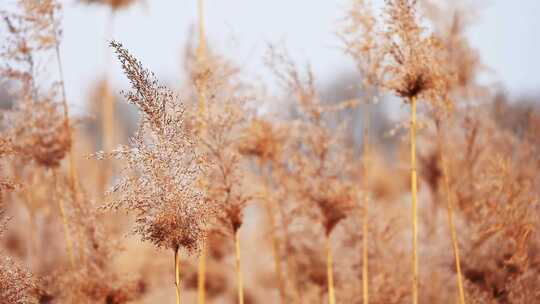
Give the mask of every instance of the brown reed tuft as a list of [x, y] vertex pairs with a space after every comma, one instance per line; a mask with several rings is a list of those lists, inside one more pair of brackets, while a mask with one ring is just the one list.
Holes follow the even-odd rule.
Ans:
[[384, 86], [393, 91], [399, 96], [405, 98], [404, 102], [409, 102], [413, 98], [423, 98], [435, 104], [447, 102], [446, 97], [448, 83], [453, 82], [453, 75], [445, 64], [446, 54], [443, 50], [441, 41], [434, 35], [428, 32], [419, 16], [416, 0], [387, 0], [384, 13], [385, 19], [384, 41], [381, 46], [388, 59], [384, 67], [385, 82]]
[[282, 146], [285, 129], [281, 129], [273, 123], [260, 118], [254, 118], [244, 132], [242, 142], [240, 145], [239, 149], [242, 154], [251, 155], [257, 157], [258, 160], [263, 163], [278, 159], [281, 155], [283, 147]]
[[110, 7], [112, 11], [116, 11], [127, 8], [128, 7], [134, 3], [138, 1], [135, 0], [79, 0], [80, 2], [88, 4], [96, 4], [108, 6]]
[[53, 52], [57, 38], [55, 19], [51, 17], [56, 15], [59, 5], [54, 1], [45, 1], [38, 3], [27, 1], [18, 1], [11, 10], [1, 10], [0, 14], [4, 20], [6, 42], [2, 48], [2, 58], [6, 63], [0, 70], [0, 75], [15, 82], [16, 94], [18, 101], [11, 110], [4, 114], [6, 122], [6, 135], [12, 138], [14, 149], [20, 152], [21, 157], [31, 160], [44, 167], [57, 167], [71, 147], [71, 139], [64, 125], [62, 103], [59, 99], [60, 87], [56, 82], [38, 85], [43, 76], [38, 69], [43, 53]]

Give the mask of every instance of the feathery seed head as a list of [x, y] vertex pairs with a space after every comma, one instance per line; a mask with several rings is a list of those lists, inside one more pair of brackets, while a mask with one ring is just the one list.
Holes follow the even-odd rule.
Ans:
[[426, 34], [426, 30], [421, 24], [417, 11], [417, 0], [387, 0], [385, 12], [386, 20], [386, 30], [384, 34], [384, 50], [388, 56], [385, 69], [386, 81], [385, 86], [407, 100], [411, 98], [424, 97], [435, 105], [446, 101], [448, 83], [452, 83], [452, 74], [444, 63], [446, 55], [442, 47], [441, 41], [432, 35]]
[[205, 235], [207, 220], [212, 212], [203, 193], [198, 190], [199, 178], [204, 171], [204, 164], [200, 160], [195, 144], [196, 140], [192, 136], [185, 121], [184, 106], [173, 92], [162, 86], [158, 85], [154, 75], [143, 68], [141, 63], [135, 58], [119, 43], [112, 41], [111, 45], [115, 50], [134, 91], [125, 94], [129, 102], [137, 106], [141, 115], [139, 129], [131, 140], [131, 145], [112, 152], [110, 156], [126, 159], [125, 176], [111, 191], [111, 195], [118, 195], [118, 199], [113, 199], [110, 206], [115, 208], [122, 207], [134, 212], [136, 216], [136, 226], [134, 231], [144, 240], [149, 241], [158, 247], [175, 250], [181, 247], [191, 252], [200, 248]]
[[71, 139], [65, 127], [64, 120], [64, 115], [60, 104], [47, 101], [39, 101], [30, 103], [22, 102], [14, 110], [9, 112], [7, 119], [10, 123], [7, 131], [14, 139], [14, 149], [24, 158], [35, 161], [39, 165], [50, 168], [58, 167], [61, 161], [69, 150], [71, 146]]
[[15, 95], [16, 101], [12, 109], [4, 113], [6, 133], [13, 141], [13, 148], [24, 158], [31, 160], [44, 167], [57, 167], [71, 146], [71, 139], [66, 128], [66, 118], [59, 99], [59, 84], [54, 82], [47, 85], [38, 86], [38, 81], [43, 80], [39, 66], [42, 56], [49, 53], [58, 46], [60, 34], [57, 29], [59, 4], [54, 0], [38, 1], [28, 1], [20, 0], [13, 6], [0, 11], [6, 28], [5, 35], [5, 42], [2, 47], [1, 57], [6, 62], [5, 66], [0, 67], [0, 75], [14, 82]]
[[262, 119], [254, 119], [246, 130], [240, 145], [240, 153], [248, 155], [252, 155], [260, 159], [262, 162], [274, 160], [280, 157], [282, 148], [282, 144], [284, 136], [276, 126], [270, 122]]
[[[0, 252], [2, 254], [0, 257], [0, 304], [20, 304], [33, 303], [35, 300], [34, 290], [37, 288], [33, 277], [31, 273], [17, 265], [13, 260], [5, 256], [3, 252]], [[4, 212], [3, 205], [0, 204], [0, 238], [6, 227], [7, 221], [4, 217]]]

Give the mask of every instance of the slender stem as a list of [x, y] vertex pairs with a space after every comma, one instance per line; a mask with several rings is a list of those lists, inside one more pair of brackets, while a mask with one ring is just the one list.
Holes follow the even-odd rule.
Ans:
[[[113, 95], [109, 86], [109, 81], [105, 79], [105, 88], [104, 95], [102, 101], [102, 129], [103, 151], [109, 152], [113, 149], [114, 143], [114, 99]], [[108, 160], [104, 163], [105, 167], [101, 173], [101, 183], [100, 181], [101, 192], [105, 192], [104, 191], [107, 185], [112, 174], [111, 162], [112, 161]]]
[[274, 259], [275, 269], [278, 281], [278, 285], [280, 298], [280, 303], [286, 303], [285, 294], [285, 289], [283, 276], [282, 267], [280, 256], [280, 247], [279, 240], [275, 232], [276, 226], [272, 208], [268, 202], [268, 211], [271, 218], [271, 228], [272, 248]]
[[110, 151], [114, 145], [114, 99], [113, 95], [109, 86], [107, 84], [105, 94], [103, 101], [103, 126], [104, 146], [104, 150]]
[[[205, 33], [204, 10], [204, 0], [198, 0], [199, 38], [199, 43], [198, 47], [196, 51], [196, 59], [198, 67], [201, 71], [204, 70], [206, 62], [206, 42]], [[204, 76], [197, 80], [201, 82], [198, 85], [198, 92], [199, 113], [202, 117], [206, 112], [206, 80]]]
[[[38, 248], [36, 234], [38, 230], [36, 226], [35, 212], [32, 207], [32, 201], [33, 201], [31, 192], [27, 190], [22, 191], [24, 198], [24, 204], [29, 216], [29, 222], [30, 228], [29, 230], [30, 238], [28, 246], [28, 257], [30, 261], [29, 263], [32, 268], [35, 264], [33, 252]], [[33, 182], [30, 183], [33, 184]]]
[[[67, 134], [71, 140], [71, 129], [69, 123], [69, 113], [66, 94], [65, 83], [62, 63], [60, 51], [60, 39], [58, 36], [58, 32], [56, 28], [56, 24], [54, 20], [54, 16], [51, 14], [51, 20], [54, 26], [55, 40], [55, 52], [60, 82], [64, 118], [64, 126]], [[72, 176], [72, 182], [76, 179]], [[70, 161], [70, 165], [73, 164], [73, 161]], [[72, 152], [69, 156], [71, 157]], [[72, 173], [74, 172], [69, 172]]]
[[[109, 152], [113, 149], [115, 138], [114, 129], [115, 105], [115, 101], [109, 85], [109, 71], [108, 71], [110, 56], [106, 55], [105, 63], [106, 67], [104, 85], [105, 83], [105, 91], [101, 103], [102, 125], [101, 124], [103, 151]], [[103, 193], [107, 185], [112, 174], [112, 161], [108, 160], [104, 163], [105, 168], [101, 171], [99, 184], [100, 188], [100, 192]], [[112, 9], [107, 24], [107, 37], [112, 40], [114, 29], [114, 21], [115, 13]]]
[[273, 252], [275, 271], [277, 276], [280, 299], [280, 303], [284, 304], [286, 300], [285, 295], [285, 288], [284, 284], [282, 266], [280, 256], [280, 244], [279, 239], [276, 232], [277, 227], [275, 218], [275, 214], [270, 197], [268, 192], [269, 182], [267, 178], [265, 186], [264, 204], [270, 223], [270, 232], [272, 247], [272, 254]]
[[70, 261], [71, 266], [75, 269], [75, 261], [73, 251], [73, 246], [69, 230], [69, 226], [66, 213], [65, 210], [64, 204], [62, 199], [59, 199], [59, 206], [63, 222], [64, 231], [68, 254]]
[[362, 286], [363, 304], [369, 304], [368, 263], [368, 223], [369, 215], [368, 217], [369, 201], [368, 188], [367, 173], [369, 169], [369, 133], [370, 119], [369, 104], [366, 104], [366, 108], [364, 122], [364, 150], [363, 157], [364, 155], [363, 164], [364, 173], [363, 180], [363, 188], [365, 192], [364, 199], [364, 203], [362, 223], [362, 231], [363, 235], [362, 240]]
[[362, 234], [363, 232], [362, 239], [362, 293], [363, 303], [365, 304], [369, 303], [368, 276], [368, 209], [369, 201], [368, 196], [369, 195], [365, 194], [364, 199], [364, 208], [362, 216]]
[[237, 280], [238, 296], [238, 303], [240, 304], [244, 304], [243, 280], [241, 268], [241, 264], [240, 245], [240, 241], [239, 230], [236, 230], [235, 235], [235, 247], [236, 269]]
[[[196, 59], [200, 69], [204, 63], [206, 49], [204, 19], [204, 0], [198, 0], [199, 37], [199, 45], [196, 52]], [[206, 292], [206, 287], [205, 283], [206, 275], [206, 248], [203, 248], [201, 255], [199, 258], [198, 277], [198, 304], [205, 304]], [[199, 117], [202, 122], [200, 126], [202, 132], [200, 133], [204, 134], [205, 123], [203, 118], [206, 112], [206, 99], [205, 84], [201, 83], [198, 87], [197, 94], [198, 94], [199, 110]]]
[[[196, 56], [197, 63], [200, 69], [204, 63], [205, 54], [206, 52], [204, 20], [204, 0], [198, 0], [199, 38], [199, 45], [197, 49]], [[206, 248], [203, 248], [201, 255], [199, 258], [198, 273], [198, 304], [205, 304], [206, 292], [206, 287], [205, 283], [206, 275]], [[203, 117], [206, 112], [205, 91], [204, 84], [201, 84], [197, 91], [199, 106], [199, 116], [202, 122], [200, 126], [203, 134], [205, 125]]]
[[178, 246], [174, 254], [175, 272], [175, 276], [176, 296], [176, 304], [181, 304], [181, 290], [180, 271], [180, 264], [179, 249]]
[[[289, 235], [289, 226], [290, 222], [289, 215], [283, 207], [283, 202], [276, 201], [277, 212], [281, 220], [280, 227], [282, 232], [281, 245], [281, 249], [285, 253], [284, 258], [284, 267], [282, 267], [283, 279], [285, 300], [287, 300], [287, 291], [290, 291], [292, 295], [292, 303], [297, 304], [303, 303], [302, 296], [299, 286], [292, 256], [292, 254], [289, 254], [291, 246]], [[274, 170], [278, 170], [278, 175], [281, 176], [287, 172], [282, 165], [277, 165]]]
[[205, 303], [206, 293], [206, 258], [207, 250], [205, 246], [202, 250], [200, 257], [199, 255], [198, 274], [198, 302], [199, 304], [203, 304]]
[[[60, 211], [62, 219], [67, 250], [70, 261], [72, 268], [75, 268], [75, 260], [73, 252], [73, 245], [69, 229], [69, 225], [65, 208], [64, 203], [62, 198], [57, 197]], [[51, 170], [53, 174], [53, 178], [55, 182], [55, 194], [57, 193], [58, 189], [57, 190], [58, 184], [58, 178], [57, 174], [56, 169]]]
[[413, 239], [413, 254], [412, 263], [413, 273], [412, 300], [413, 304], [418, 304], [418, 236], [417, 213], [417, 179], [416, 156], [416, 98], [415, 96], [410, 99], [411, 108], [410, 142], [411, 166], [411, 183], [412, 205], [412, 217]]
[[[71, 129], [69, 118], [69, 108], [67, 102], [67, 98], [65, 86], [65, 81], [60, 49], [60, 39], [53, 14], [50, 14], [51, 20], [54, 27], [55, 43], [55, 52], [60, 82], [62, 101], [64, 120], [64, 126], [66, 135], [70, 141], [70, 144], [68, 154], [69, 164], [70, 186], [73, 202], [78, 203], [79, 195], [79, 182], [77, 173], [76, 164], [73, 146], [75, 142], [72, 127]], [[63, 217], [63, 221], [67, 222], [67, 217]], [[83, 251], [80, 251], [80, 255], [84, 257]], [[71, 254], [71, 258], [73, 258], [73, 251]], [[74, 265], [74, 259], [71, 264]], [[61, 209], [63, 209], [63, 205]]]
[[293, 303], [298, 304], [303, 303], [301, 293], [298, 285], [296, 273], [293, 266], [292, 255], [287, 253], [291, 247], [289, 235], [288, 220], [284, 210], [280, 204], [278, 204], [279, 208], [280, 215], [283, 222], [282, 226], [283, 234], [283, 238], [282, 243], [284, 247], [285, 255], [285, 259], [287, 274], [291, 286], [291, 290], [293, 295]]
[[[199, 45], [196, 52], [196, 61], [198, 72], [204, 74], [204, 70], [206, 69], [206, 40], [205, 36], [204, 15], [204, 0], [198, 0], [197, 10], [199, 17]], [[195, 79], [195, 85], [197, 89], [197, 97], [199, 109], [199, 127], [201, 134], [204, 134], [206, 130], [206, 113], [207, 109], [206, 98], [206, 77], [202, 76]]]
[[441, 161], [445, 192], [446, 192], [447, 206], [447, 212], [449, 225], [451, 232], [453, 251], [456, 266], [457, 276], [457, 282], [459, 294], [459, 304], [465, 304], [465, 298], [460, 261], [459, 248], [457, 238], [457, 234], [453, 214], [453, 207], [452, 192], [449, 181], [448, 165], [446, 159], [445, 153], [443, 147], [443, 136], [442, 131], [437, 124], [437, 130], [439, 134], [439, 148], [441, 155]]
[[199, 60], [204, 59], [204, 58], [206, 51], [205, 25], [204, 4], [204, 0], [198, 0], [198, 5], [199, 37], [199, 45], [197, 51], [197, 59]]
[[325, 245], [326, 249], [327, 263], [327, 274], [328, 292], [328, 296], [329, 304], [335, 304], [335, 293], [334, 289], [333, 268], [333, 258], [330, 239], [330, 234], [326, 234]]

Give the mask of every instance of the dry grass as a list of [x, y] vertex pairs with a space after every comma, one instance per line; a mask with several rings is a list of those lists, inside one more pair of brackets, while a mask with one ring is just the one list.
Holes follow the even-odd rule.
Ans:
[[[379, 12], [366, 0], [351, 1], [339, 29], [345, 55], [351, 56], [360, 72], [358, 98], [333, 101], [320, 92], [311, 69], [300, 69], [284, 47], [271, 45], [265, 60], [280, 87], [271, 93], [232, 60], [218, 53], [206, 37], [203, 0], [198, 1], [198, 33], [185, 47], [185, 82], [179, 90], [167, 87], [118, 41], [109, 44], [132, 87], [117, 97], [107, 79], [91, 93], [98, 122], [73, 116], [65, 93], [71, 79], [64, 79], [61, 46], [61, 5], [53, 0], [41, 1], [19, 0], [1, 9], [0, 78], [9, 84], [10, 105], [1, 109], [0, 125], [0, 303], [173, 303], [316, 303], [389, 304], [406, 303], [539, 304], [540, 250], [540, 176], [538, 108], [514, 104], [476, 81], [485, 67], [464, 35], [470, 12], [466, 8], [426, 1], [388, 0]], [[397, 96], [410, 111], [408, 120], [394, 122], [399, 135], [409, 132], [408, 141], [393, 136], [393, 147], [384, 146], [377, 131], [377, 100]], [[137, 128], [130, 137], [118, 103], [123, 98], [138, 114]], [[345, 118], [361, 110], [363, 140], [354, 138], [354, 124]], [[114, 14], [136, 1], [79, 1], [107, 5]]]

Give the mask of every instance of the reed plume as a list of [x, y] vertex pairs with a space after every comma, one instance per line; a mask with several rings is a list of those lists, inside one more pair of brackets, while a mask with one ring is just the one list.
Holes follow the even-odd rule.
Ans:
[[146, 292], [146, 282], [134, 274], [118, 273], [114, 270], [113, 263], [121, 248], [119, 243], [107, 228], [104, 213], [91, 203], [85, 193], [75, 200], [70, 193], [62, 193], [61, 189], [68, 188], [71, 182], [69, 176], [59, 175], [56, 178], [56, 188], [55, 199], [69, 201], [71, 217], [70, 227], [76, 237], [74, 244], [77, 262], [77, 267], [68, 271], [64, 269], [55, 269], [41, 278], [39, 286], [39, 295], [40, 301], [50, 301], [72, 303], [89, 303], [104, 302], [121, 304], [137, 300]]
[[[277, 230], [278, 231], [275, 207], [276, 203], [272, 194], [274, 178], [273, 166], [280, 166], [284, 139], [286, 129], [276, 127], [273, 123], [262, 118], [254, 118], [243, 133], [239, 151], [244, 155], [251, 156], [256, 159], [258, 169], [262, 179], [263, 188], [261, 198], [270, 223], [270, 234], [275, 271], [278, 282], [279, 295], [281, 303], [287, 302], [285, 281], [281, 258], [281, 251], [282, 245]], [[281, 207], [277, 204], [279, 209]]]
[[243, 212], [246, 205], [254, 197], [247, 190], [243, 183], [245, 174], [244, 161], [238, 149], [238, 140], [231, 131], [240, 129], [245, 120], [245, 113], [240, 100], [225, 96], [224, 99], [214, 98], [207, 103], [207, 113], [200, 125], [205, 125], [205, 131], [199, 140], [204, 150], [204, 158], [210, 166], [207, 174], [204, 178], [206, 191], [209, 205], [215, 206], [217, 211], [216, 216], [218, 227], [225, 233], [233, 238], [235, 246], [235, 259], [238, 293], [238, 303], [244, 304], [244, 293], [240, 251], [240, 229], [243, 223]]
[[158, 247], [174, 251], [175, 263], [177, 301], [180, 301], [179, 253], [181, 248], [191, 254], [201, 249], [209, 216], [213, 212], [205, 201], [205, 195], [197, 186], [197, 181], [205, 169], [196, 148], [196, 141], [187, 130], [184, 112], [185, 108], [174, 93], [158, 84], [152, 73], [142, 67], [141, 63], [136, 59], [119, 43], [113, 41], [110, 46], [115, 50], [122, 67], [134, 90], [125, 94], [127, 100], [138, 107], [141, 117], [139, 128], [128, 147], [122, 147], [110, 153], [100, 153], [97, 157], [117, 157], [126, 160], [125, 175], [111, 190], [111, 194], [118, 195], [108, 205], [112, 208], [124, 208], [135, 213], [136, 221], [134, 232], [144, 241], [148, 241]]
[[412, 208], [412, 245], [413, 249], [412, 266], [413, 279], [412, 288], [412, 300], [414, 304], [418, 303], [419, 276], [418, 265], [418, 236], [417, 195], [417, 173], [416, 156], [417, 102], [419, 98], [427, 100], [433, 104], [449, 107], [447, 96], [447, 86], [451, 81], [452, 77], [444, 63], [444, 53], [441, 48], [440, 42], [434, 35], [426, 34], [426, 30], [420, 24], [420, 20], [417, 10], [417, 0], [387, 0], [385, 10], [385, 22], [386, 28], [384, 33], [385, 41], [382, 48], [387, 54], [389, 61], [384, 68], [385, 72], [385, 81], [384, 86], [403, 98], [405, 103], [410, 104], [410, 161]]
[[[36, 301], [36, 297], [34, 291], [36, 287], [35, 280], [32, 274], [25, 269], [18, 265], [11, 259], [2, 253], [2, 257], [0, 259], [0, 286], [2, 287], [0, 290], [0, 303], [5, 304], [19, 304], [32, 303]], [[2, 222], [0, 225], [0, 233], [5, 227], [6, 223]], [[3, 211], [0, 211], [0, 216], [2, 216]]]
[[[447, 86], [448, 94], [447, 98], [465, 102], [472, 97], [479, 95], [483, 89], [476, 82], [477, 75], [482, 68], [477, 52], [470, 46], [464, 34], [467, 16], [460, 8], [437, 6], [428, 2], [428, 7], [436, 26], [436, 35], [441, 40], [444, 63], [449, 73], [456, 76], [447, 79]], [[434, 116], [437, 132], [437, 145], [440, 152], [440, 165], [442, 169], [443, 184], [447, 202], [447, 214], [451, 237], [456, 270], [456, 278], [460, 304], [466, 304], [464, 283], [455, 222], [453, 190], [449, 180], [449, 167], [447, 157], [445, 131], [448, 127], [442, 126], [446, 123], [450, 126], [453, 107], [439, 107], [434, 109]], [[449, 14], [447, 18], [442, 18], [442, 11], [454, 10], [454, 14]]]
[[368, 187], [367, 173], [370, 169], [369, 164], [370, 144], [369, 140], [370, 116], [370, 104], [374, 102], [376, 98], [377, 91], [382, 82], [383, 73], [382, 69], [384, 53], [380, 52], [381, 42], [378, 37], [380, 34], [370, 1], [359, 0], [351, 1], [340, 35], [345, 45], [345, 52], [351, 56], [356, 62], [357, 66], [362, 78], [361, 87], [365, 92], [366, 99], [364, 109], [363, 122], [363, 153], [362, 170], [364, 173], [362, 177], [362, 185], [365, 192], [363, 200], [362, 221], [362, 298], [364, 304], [369, 303], [369, 286], [368, 237], [369, 231], [368, 227], [369, 215], [369, 194], [370, 190]]
[[190, 83], [195, 90], [194, 99], [196, 103], [196, 108], [191, 110], [192, 120], [192, 132], [197, 135], [198, 148], [208, 169], [199, 181], [207, 197], [207, 203], [215, 208], [216, 212], [214, 220], [214, 227], [234, 239], [235, 249], [236, 267], [238, 302], [244, 303], [244, 296], [243, 279], [241, 269], [240, 244], [240, 229], [243, 223], [243, 214], [246, 204], [253, 199], [253, 195], [247, 188], [244, 182], [246, 170], [246, 158], [239, 152], [241, 141], [239, 134], [244, 128], [252, 112], [248, 105], [255, 94], [251, 85], [242, 77], [240, 68], [229, 60], [207, 49], [203, 31], [199, 37], [199, 44], [197, 48], [188, 46], [186, 54], [186, 70], [190, 78]]
[[[516, 304], [540, 303], [540, 217], [540, 111], [535, 94], [516, 99], [480, 78], [486, 69], [465, 33], [477, 10], [460, 2], [444, 4], [428, 0], [387, 0], [380, 11], [367, 0], [351, 0], [339, 24], [338, 35], [358, 74], [336, 75], [326, 87], [309, 68], [300, 69], [285, 50], [272, 45], [266, 62], [281, 86], [270, 86], [249, 73], [250, 62], [235, 63], [207, 42], [204, 0], [197, 0], [198, 24], [185, 46], [184, 69], [178, 91], [167, 88], [117, 41], [104, 46], [115, 52], [132, 88], [122, 94], [127, 104], [117, 106], [109, 79], [89, 93], [96, 120], [78, 111], [69, 91], [77, 68], [66, 61], [71, 43], [63, 43], [81, 33], [62, 26], [63, 7], [55, 0], [13, 0], [0, 9], [0, 151], [0, 303], [105, 303], [110, 304], [180, 302], [311, 303], [399, 304], [403, 303]], [[75, 2], [105, 6], [110, 13], [106, 30], [111, 34], [114, 16], [139, 0], [81, 0]], [[410, 118], [394, 123], [384, 107], [398, 97]], [[404, 217], [403, 198], [411, 197], [411, 215]], [[395, 267], [396, 261], [410, 261], [412, 267]], [[409, 133], [402, 142], [386, 138]], [[136, 237], [122, 240], [127, 228]], [[122, 27], [122, 36], [133, 27]], [[107, 193], [104, 188], [110, 182], [114, 184]]]
[[0, 303], [11, 304], [19, 304], [30, 303], [36, 299], [33, 294], [34, 284], [32, 275], [26, 270], [15, 264], [14, 261], [6, 257], [2, 257], [0, 263], [0, 281], [2, 288], [0, 292]]
[[346, 101], [337, 105], [327, 106], [322, 104], [313, 84], [313, 75], [309, 69], [304, 77], [298, 72], [296, 66], [288, 57], [286, 51], [271, 47], [270, 51], [269, 66], [273, 68], [277, 76], [296, 99], [298, 110], [300, 117], [297, 122], [295, 134], [291, 143], [294, 151], [289, 157], [292, 169], [290, 173], [294, 178], [298, 186], [297, 191], [300, 199], [320, 211], [319, 215], [315, 215], [321, 222], [325, 236], [326, 274], [328, 289], [328, 303], [336, 303], [333, 269], [333, 259], [330, 236], [337, 224], [347, 217], [355, 205], [357, 193], [350, 183], [350, 173], [351, 155], [346, 143], [343, 139], [343, 129], [332, 130], [329, 126], [327, 114], [356, 106], [355, 102]]
[[[44, 74], [38, 67], [43, 61], [43, 55], [58, 50], [58, 33], [56, 16], [61, 8], [57, 2], [51, 0], [41, 2], [17, 1], [13, 7], [0, 11], [4, 20], [5, 32], [5, 42], [2, 52], [2, 58], [6, 63], [0, 70], [0, 75], [15, 82], [17, 102], [12, 109], [4, 113], [6, 127], [4, 131], [7, 137], [12, 139], [13, 147], [22, 163], [26, 165], [34, 164], [43, 169], [57, 170], [65, 156], [71, 150], [72, 142], [64, 90], [62, 76], [59, 82], [46, 82], [40, 83]], [[67, 252], [73, 267], [75, 263], [70, 233], [68, 228], [69, 222], [63, 203], [59, 201], [65, 236]]]

